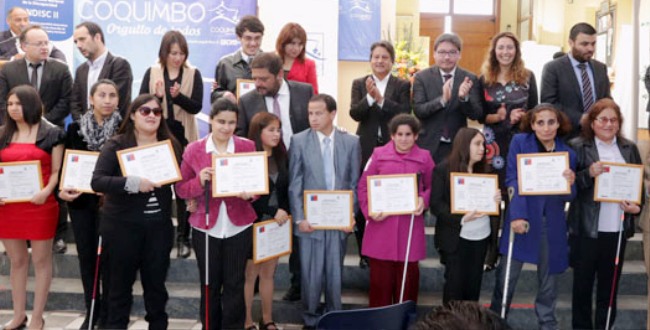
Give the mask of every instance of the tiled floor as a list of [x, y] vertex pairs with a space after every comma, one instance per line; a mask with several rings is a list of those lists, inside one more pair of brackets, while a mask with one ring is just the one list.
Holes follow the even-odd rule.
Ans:
[[[59, 329], [64, 330], [79, 329], [84, 320], [84, 315], [76, 311], [52, 311], [46, 313], [45, 317], [46, 323], [46, 329]], [[190, 329], [194, 330], [201, 329], [201, 324], [195, 320], [183, 319], [170, 319], [168, 329], [172, 330], [175, 329], [181, 330]], [[133, 330], [143, 330], [148, 329], [148, 324], [142, 317], [138, 318], [132, 317], [128, 329]], [[0, 326], [5, 324], [11, 320], [12, 316], [12, 311], [4, 310], [0, 310]], [[303, 325], [287, 324], [278, 324], [278, 328], [286, 330], [294, 330], [301, 329]]]

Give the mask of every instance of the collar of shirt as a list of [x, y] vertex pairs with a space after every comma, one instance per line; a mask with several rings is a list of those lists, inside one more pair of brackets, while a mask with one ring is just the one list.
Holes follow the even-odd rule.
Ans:
[[[583, 62], [580, 62], [572, 56], [571, 52], [568, 52], [567, 55], [569, 59], [572, 66], [573, 67], [578, 69], [579, 71], [578, 65]], [[590, 68], [589, 62], [588, 61], [583, 63], [587, 64], [587, 68]]]
[[320, 131], [316, 131], [321, 147], [322, 149], [324, 146], [324, 145], [323, 141], [325, 137], [329, 137], [332, 148], [333, 151], [333, 147], [334, 139], [335, 128], [333, 128], [332, 131], [329, 136], [327, 136], [321, 132]]
[[30, 61], [26, 58], [25, 57], [26, 64], [28, 68], [30, 68], [30, 64], [34, 64], [35, 65], [39, 63], [42, 64], [39, 67], [39, 69], [43, 67], [45, 64], [46, 60], [41, 61], [37, 62], [32, 62]]
[[251, 56], [248, 55], [244, 53], [243, 49], [240, 48], [239, 50], [242, 60], [243, 61], [247, 63], [248, 63], [249, 59]]
[[89, 61], [87, 61], [90, 67], [90, 68], [94, 69], [98, 68], [102, 68], [105, 62], [108, 52], [108, 50], [105, 50], [103, 54], [96, 58], [95, 61], [87, 60]]
[[457, 68], [458, 67], [454, 67], [450, 72], [446, 72], [441, 69], [439, 69], [440, 74], [444, 81], [444, 75], [446, 74], [450, 74], [451, 76], [450, 80], [451, 79], [453, 80], [455, 76], [455, 72]]
[[608, 143], [594, 136], [594, 139], [597, 146], [603, 146], [608, 147], [617, 146], [617, 139], [615, 135], [613, 139], [610, 143]]
[[374, 74], [372, 75], [373, 79], [374, 80], [377, 87], [381, 93], [381, 95], [384, 95], [387, 84], [391, 74], [389, 73], [383, 78], [385, 79], [380, 79], [375, 75]]
[[[205, 149], [206, 153], [220, 154], [224, 154], [218, 151], [216, 145], [214, 144], [212, 132], [207, 138], [206, 145]], [[230, 136], [226, 150], [225, 154], [233, 154], [235, 153], [235, 149], [234, 138]]]

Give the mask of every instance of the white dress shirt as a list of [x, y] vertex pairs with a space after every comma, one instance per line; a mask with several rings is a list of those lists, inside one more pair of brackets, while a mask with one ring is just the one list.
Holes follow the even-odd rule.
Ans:
[[[619, 203], [601, 202], [600, 205], [600, 209], [598, 217], [598, 232], [619, 232], [621, 224], [621, 217], [623, 213]], [[609, 144], [595, 137], [594, 137], [600, 161], [608, 162], [625, 163], [625, 161], [618, 147], [616, 137]]]
[[90, 94], [91, 87], [95, 84], [104, 65], [108, 52], [106, 49], [103, 54], [96, 58], [94, 62], [88, 60], [87, 62], [89, 67], [87, 79], [87, 93], [86, 97], [89, 98]]
[[[386, 91], [388, 81], [390, 77], [390, 73], [383, 77], [385, 78], [380, 80], [378, 77], [373, 74], [372, 78], [375, 83], [376, 88], [377, 88], [382, 96], [383, 97], [385, 97], [385, 89]], [[368, 92], [367, 97], [367, 101], [369, 106], [372, 106], [376, 101]], [[382, 99], [383, 100], [379, 103], [376, 104], [381, 108], [383, 107], [384, 100]]]
[[[282, 124], [282, 138], [286, 148], [289, 149], [291, 136], [293, 135], [293, 132], [290, 119], [290, 91], [286, 80], [282, 80], [281, 86], [277, 94], [278, 100], [280, 107], [281, 116], [280, 120]], [[266, 106], [269, 113], [273, 113], [274, 96], [265, 96], [265, 102]]]

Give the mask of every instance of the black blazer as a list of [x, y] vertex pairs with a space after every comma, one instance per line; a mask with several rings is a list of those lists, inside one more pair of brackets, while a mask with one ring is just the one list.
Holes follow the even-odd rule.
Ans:
[[[584, 108], [581, 88], [570, 61], [568, 54], [559, 58], [549, 62], [545, 65], [542, 72], [541, 91], [541, 103], [553, 103], [557, 108], [565, 113], [570, 118], [572, 126], [572, 132], [567, 139], [577, 136], [580, 131], [580, 121]], [[607, 65], [592, 59], [589, 64], [593, 72], [596, 100], [603, 98], [611, 98], [610, 89], [610, 82], [607, 73]]]
[[[7, 30], [0, 33], [0, 59], [7, 60], [18, 53], [16, 46], [14, 37], [12, 36], [11, 31]], [[66, 62], [66, 58], [63, 52], [57, 48], [53, 47], [49, 55], [50, 57]], [[9, 41], [10, 38], [14, 41]]]
[[[131, 93], [133, 76], [129, 62], [125, 59], [119, 56], [115, 56], [108, 52], [103, 66], [97, 79], [110, 79], [118, 86], [119, 100], [118, 106], [121, 116], [124, 117], [131, 101]], [[75, 76], [70, 104], [70, 108], [72, 116], [75, 121], [79, 120], [80, 116], [88, 110], [88, 86], [87, 88], [89, 67], [88, 62], [85, 62], [77, 68]]]
[[[256, 201], [252, 203], [258, 218], [258, 220], [266, 220], [274, 217], [278, 209], [279, 208], [284, 210], [288, 213], [290, 213], [288, 190], [289, 183], [288, 170], [288, 164], [278, 164], [278, 176], [275, 184], [269, 177], [269, 194], [260, 196]], [[268, 204], [273, 193], [277, 195], [278, 207], [273, 207]]]
[[[595, 162], [600, 160], [596, 144], [594, 139], [587, 140], [582, 137], [578, 137], [570, 141], [570, 145], [575, 151], [577, 156], [576, 183], [578, 190], [575, 200], [570, 205], [568, 216], [568, 231], [572, 235], [594, 238], [598, 238], [598, 220], [600, 208], [600, 202], [594, 201], [595, 179], [589, 176], [589, 167]], [[622, 156], [628, 164], [642, 164], [642, 162], [638, 148], [633, 142], [624, 138], [617, 138], [617, 144]], [[625, 213], [624, 231], [627, 238], [634, 236], [634, 214]], [[642, 209], [645, 194], [642, 192]]]
[[[439, 159], [435, 156], [444, 130], [448, 131], [449, 136], [452, 140], [460, 128], [467, 126], [467, 119], [478, 120], [482, 115], [480, 92], [480, 85], [475, 75], [459, 67], [456, 68], [452, 89], [452, 95], [447, 105], [443, 107], [441, 103], [443, 82], [438, 65], [434, 65], [417, 73], [413, 85], [413, 92], [414, 114], [423, 124], [417, 141], [417, 145], [430, 151], [433, 159]], [[465, 77], [469, 77], [473, 83], [467, 101], [461, 101], [458, 96], [458, 89]]]
[[[66, 64], [56, 60], [48, 59], [45, 63], [43, 70], [39, 92], [41, 98], [45, 109], [44, 114], [45, 119], [58, 126], [63, 127], [65, 117], [70, 113], [70, 101], [72, 86], [72, 78]], [[30, 79], [28, 76], [27, 64], [25, 59], [10, 61], [4, 65], [0, 71], [0, 118], [4, 119], [4, 113], [6, 110], [6, 97], [9, 91], [14, 87], [25, 84], [30, 84]]]
[[[290, 124], [294, 134], [298, 133], [309, 128], [308, 111], [308, 104], [310, 99], [313, 95], [313, 89], [311, 85], [304, 83], [284, 80], [283, 83], [288, 84], [290, 95]], [[243, 137], [247, 137], [248, 133], [248, 126], [253, 116], [257, 113], [263, 111], [270, 112], [266, 107], [265, 97], [256, 91], [252, 91], [240, 97], [238, 104], [239, 108], [238, 120], [236, 134]], [[288, 123], [282, 123], [285, 125]]]
[[[363, 168], [370, 157], [375, 147], [383, 145], [391, 139], [387, 124], [397, 114], [410, 112], [410, 90], [411, 86], [409, 81], [390, 76], [386, 88], [383, 107], [380, 108], [375, 102], [372, 106], [368, 106], [366, 85], [365, 81], [372, 75], [369, 75], [353, 80], [350, 112], [350, 116], [359, 123], [356, 132], [360, 139], [362, 154], [362, 160], [361, 165]], [[379, 144], [378, 137], [378, 132], [381, 129], [382, 140]]]
[[435, 247], [441, 251], [452, 253], [456, 251], [460, 236], [462, 215], [456, 214], [451, 214], [450, 193], [450, 182], [448, 162], [445, 160], [434, 168], [432, 189], [430, 199], [430, 210], [436, 216], [436, 220], [434, 240]]
[[[102, 215], [101, 228], [114, 227], [116, 222], [133, 221], [141, 220], [146, 204], [150, 197], [150, 193], [142, 193], [130, 194], [124, 189], [127, 178], [122, 175], [117, 156], [117, 151], [137, 146], [135, 139], [128, 139], [123, 133], [112, 138], [105, 143], [102, 149], [94, 171], [91, 186], [94, 191], [104, 193], [104, 202]], [[166, 184], [159, 188], [155, 188], [154, 192], [162, 210], [162, 218], [171, 220], [172, 189], [171, 188], [172, 184]], [[176, 156], [179, 163], [181, 158], [177, 148], [175, 148]]]

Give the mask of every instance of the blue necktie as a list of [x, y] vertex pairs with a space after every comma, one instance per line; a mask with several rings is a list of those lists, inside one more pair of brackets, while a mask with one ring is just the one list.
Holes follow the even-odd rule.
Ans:
[[324, 173], [326, 185], [327, 190], [333, 190], [333, 171], [334, 173], [333, 166], [332, 154], [331, 143], [330, 145], [331, 140], [329, 137], [325, 137], [323, 140], [324, 147], [322, 156], [323, 160]]

